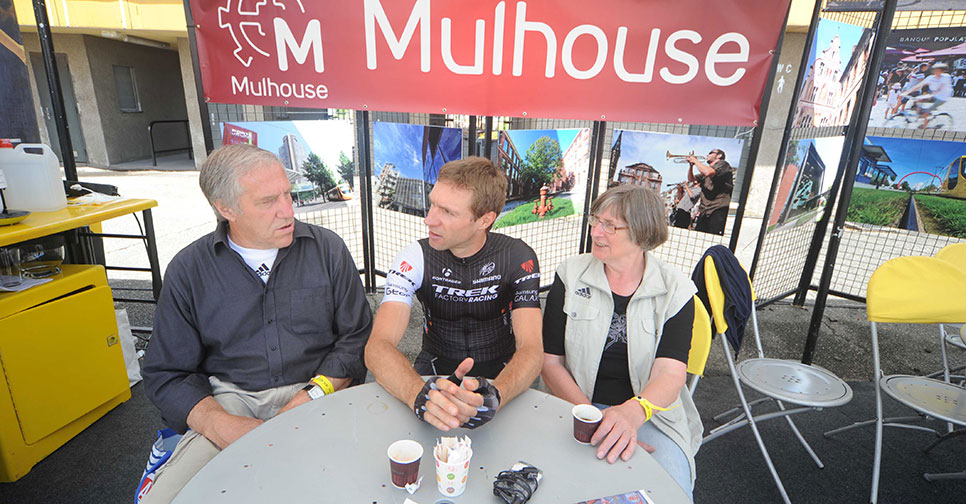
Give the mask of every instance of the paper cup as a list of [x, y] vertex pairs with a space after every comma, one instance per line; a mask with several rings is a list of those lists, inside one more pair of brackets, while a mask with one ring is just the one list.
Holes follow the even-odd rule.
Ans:
[[[458, 464], [454, 464], [442, 462], [434, 452], [438, 489], [441, 494], [447, 497], [455, 497], [460, 495], [464, 492], [468, 475], [468, 470], [470, 463], [470, 459]], [[473, 457], [471, 452], [470, 457]]]
[[391, 480], [392, 484], [397, 488], [404, 488], [408, 484], [414, 484], [418, 479], [419, 467], [419, 463], [423, 453], [423, 448], [419, 443], [413, 440], [401, 440], [393, 443], [388, 447], [387, 454], [390, 460]]
[[602, 414], [601, 410], [589, 404], [581, 404], [573, 407], [572, 411], [573, 419], [573, 434], [574, 438], [578, 443], [585, 444], [589, 444], [592, 437], [599, 425], [602, 419]]

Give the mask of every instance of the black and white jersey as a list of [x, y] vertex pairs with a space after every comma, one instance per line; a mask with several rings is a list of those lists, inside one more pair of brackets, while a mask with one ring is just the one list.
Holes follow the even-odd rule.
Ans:
[[539, 298], [540, 273], [537, 258], [532, 249], [521, 240], [497, 233], [487, 233], [487, 239], [481, 250], [468, 258], [457, 258], [448, 250], [440, 251], [433, 249], [426, 238], [410, 244], [397, 255], [388, 272], [383, 302], [404, 302], [411, 306], [414, 294], [423, 305], [425, 316], [423, 350], [443, 358], [460, 360], [468, 356], [479, 362], [510, 359], [516, 348], [510, 317], [511, 310], [523, 307], [540, 307]]

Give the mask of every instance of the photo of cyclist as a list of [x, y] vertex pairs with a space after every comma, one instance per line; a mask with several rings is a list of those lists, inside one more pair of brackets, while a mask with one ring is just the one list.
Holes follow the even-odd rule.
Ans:
[[[873, 102], [868, 124], [872, 128], [903, 129], [924, 129], [948, 131], [966, 131], [966, 42], [966, 26], [894, 30], [888, 37], [887, 44], [888, 48], [882, 59], [879, 75], [885, 74], [885, 79], [877, 88], [880, 99]], [[897, 84], [899, 92], [895, 103], [893, 95]]]
[[918, 90], [922, 90], [922, 94], [910, 100], [913, 110], [918, 110], [923, 123], [918, 128], [923, 129], [928, 127], [931, 113], [950, 99], [953, 95], [952, 77], [948, 72], [949, 66], [944, 63], [937, 63], [930, 68], [931, 74], [902, 95], [908, 95]]

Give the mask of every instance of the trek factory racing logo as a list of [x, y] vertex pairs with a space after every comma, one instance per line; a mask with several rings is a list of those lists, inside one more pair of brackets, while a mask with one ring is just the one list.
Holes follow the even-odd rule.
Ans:
[[[232, 53], [236, 60], [246, 68], [264, 65], [263, 59], [272, 60], [270, 51], [273, 47], [278, 69], [283, 72], [289, 70], [289, 56], [301, 65], [311, 58], [315, 73], [324, 73], [324, 61], [321, 22], [317, 19], [310, 19], [299, 41], [287, 21], [279, 15], [289, 17], [306, 14], [302, 0], [226, 0], [224, 6], [218, 8], [218, 27], [225, 31], [234, 42], [235, 48]], [[324, 84], [303, 82], [277, 82], [269, 77], [252, 80], [247, 76], [231, 75], [231, 94], [258, 97], [302, 98], [324, 100], [328, 95], [328, 89]], [[274, 17], [262, 16], [261, 12], [270, 3], [276, 11]], [[271, 27], [263, 26], [270, 20]]]
[[[391, 268], [387, 277], [384, 294], [386, 296], [398, 296], [408, 299], [412, 299], [412, 292], [416, 287], [415, 283], [403, 273], [413, 269], [413, 267], [404, 261], [399, 266], [400, 271]], [[408, 283], [410, 287], [408, 289], [402, 281]]]
[[411, 300], [412, 294], [401, 281], [405, 281], [413, 290], [417, 287], [415, 282], [404, 273], [412, 271], [413, 267], [405, 261], [402, 261], [398, 268], [398, 270], [394, 268], [390, 268], [385, 289], [385, 296], [401, 296]]
[[432, 284], [434, 297], [442, 301], [473, 303], [478, 302], [491, 301], [498, 298], [499, 285], [495, 285], [470, 289], [462, 289], [435, 284]]
[[527, 272], [528, 273], [532, 273], [534, 269], [534, 261], [531, 259], [521, 264], [521, 268]]

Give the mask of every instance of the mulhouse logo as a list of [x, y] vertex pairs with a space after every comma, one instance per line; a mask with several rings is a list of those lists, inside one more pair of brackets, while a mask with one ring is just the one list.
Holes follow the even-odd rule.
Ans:
[[[321, 45], [321, 26], [319, 20], [310, 20], [307, 26], [302, 41], [296, 40], [287, 22], [277, 15], [271, 17], [262, 15], [260, 10], [268, 4], [268, 0], [226, 0], [224, 7], [218, 7], [219, 28], [226, 30], [235, 43], [234, 57], [245, 67], [250, 67], [257, 56], [270, 58], [273, 38], [279, 67], [281, 71], [288, 70], [288, 49], [300, 64], [306, 60], [310, 49], [312, 49], [316, 71], [320, 72], [324, 69]], [[287, 14], [297, 12], [306, 13], [301, 0], [272, 0], [272, 6]], [[271, 28], [262, 25], [262, 21], [271, 19]]]

